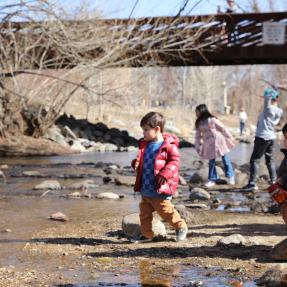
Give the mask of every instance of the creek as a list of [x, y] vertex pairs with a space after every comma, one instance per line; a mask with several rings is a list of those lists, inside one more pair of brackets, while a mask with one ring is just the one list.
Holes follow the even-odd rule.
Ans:
[[[84, 221], [100, 219], [104, 217], [135, 212], [138, 210], [139, 197], [133, 198], [132, 188], [119, 186], [116, 187], [116, 192], [126, 195], [125, 199], [119, 202], [115, 201], [101, 201], [90, 199], [70, 200], [56, 196], [40, 197], [32, 192], [32, 187], [45, 179], [16, 177], [7, 179], [7, 184], [1, 183], [0, 188], [0, 228], [1, 235], [0, 244], [0, 267], [12, 265], [20, 270], [31, 263], [41, 269], [49, 269], [55, 264], [55, 260], [35, 261], [23, 260], [21, 253], [25, 245], [32, 241], [33, 234], [54, 226], [55, 222], [47, 220], [48, 216], [55, 211], [62, 211], [76, 223], [80, 224]], [[118, 164], [122, 167], [127, 166], [135, 156], [136, 152], [125, 152], [117, 153], [108, 153], [79, 154], [66, 156], [42, 157], [16, 158], [0, 158], [1, 163], [10, 166], [19, 166], [19, 169], [29, 170], [30, 167], [41, 166], [41, 171], [57, 173], [71, 172], [75, 164], [94, 162], [101, 162]], [[227, 284], [231, 279], [229, 274], [217, 274], [213, 276], [207, 276], [205, 270], [179, 266], [176, 271], [177, 275], [176, 280], [172, 277], [168, 280], [172, 283], [165, 286], [193, 286], [191, 285], [183, 285], [191, 281], [203, 281], [205, 286], [231, 286]], [[154, 274], [150, 271], [144, 272], [146, 266], [139, 267], [138, 272], [126, 273], [116, 278], [117, 283], [113, 284], [115, 279], [109, 272], [103, 272], [98, 279], [93, 282], [85, 283], [87, 279], [86, 274], [82, 274], [82, 284], [72, 285], [76, 287], [107, 286], [121, 286], [118, 284], [127, 284], [122, 286], [141, 286], [139, 282], [144, 280], [140, 277]], [[239, 144], [230, 154], [232, 161], [240, 165], [248, 162], [253, 145]], [[183, 168], [189, 166], [191, 161], [195, 156], [194, 149], [186, 148], [181, 150], [181, 164]], [[115, 191], [114, 185], [99, 185], [98, 188], [102, 191]], [[279, 146], [276, 146], [275, 160], [278, 164], [282, 157], [279, 151]], [[168, 277], [163, 267], [163, 275], [158, 275], [157, 280], [162, 281]], [[244, 286], [249, 287], [255, 286], [254, 282], [246, 282]], [[85, 165], [80, 172], [85, 172]], [[68, 182], [64, 178], [61, 182]], [[54, 170], [51, 166], [55, 166]]]

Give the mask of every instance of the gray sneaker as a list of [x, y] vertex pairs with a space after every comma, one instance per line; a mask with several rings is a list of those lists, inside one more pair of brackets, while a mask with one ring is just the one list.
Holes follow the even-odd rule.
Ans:
[[181, 241], [185, 240], [187, 235], [188, 229], [186, 226], [185, 228], [183, 228], [176, 230], [176, 237], [177, 241]]
[[141, 235], [137, 238], [131, 238], [130, 241], [132, 243], [137, 243], [135, 244], [142, 243], [148, 243], [153, 241], [153, 239], [151, 238], [147, 238], [142, 235]]
[[156, 235], [155, 237], [151, 238], [147, 238], [142, 235], [141, 234], [138, 238], [134, 238], [130, 239], [130, 242], [133, 243], [142, 243], [157, 242], [166, 241], [167, 239], [167, 237], [162, 235]]

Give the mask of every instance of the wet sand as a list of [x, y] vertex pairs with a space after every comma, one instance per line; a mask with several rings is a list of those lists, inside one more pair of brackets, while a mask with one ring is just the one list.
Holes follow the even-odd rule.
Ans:
[[[98, 184], [94, 192], [109, 191], [125, 195], [123, 199], [114, 201], [91, 198], [69, 199], [61, 196], [62, 191], [52, 192], [41, 198], [42, 192], [33, 192], [32, 187], [45, 179], [38, 178], [8, 177], [8, 184], [0, 184], [0, 243], [0, 286], [78, 286], [125, 286], [140, 286], [145, 284], [151, 286], [184, 286], [191, 281], [202, 281], [205, 286], [233, 286], [237, 282], [244, 282], [245, 286], [255, 286], [253, 280], [261, 276], [267, 269], [276, 264], [270, 257], [271, 247], [286, 238], [287, 231], [280, 214], [256, 214], [249, 212], [232, 212], [209, 210], [190, 210], [188, 239], [181, 243], [170, 241], [141, 244], [132, 244], [121, 234], [121, 223], [123, 215], [138, 211], [139, 197], [134, 197], [131, 187]], [[67, 162], [75, 164], [83, 161], [95, 162], [104, 159], [108, 162], [120, 162], [123, 167], [135, 154], [112, 154], [108, 156], [86, 155], [80, 156], [20, 159], [7, 159], [9, 166], [18, 165], [14, 173], [36, 168], [42, 172], [51, 173], [51, 178], [62, 173], [71, 174], [87, 173], [94, 176], [96, 182], [100, 179], [98, 171], [89, 166], [70, 166]], [[238, 246], [224, 247], [216, 245], [219, 239], [232, 234], [240, 234], [253, 243], [249, 246]], [[59, 210], [69, 216], [69, 222], [57, 222], [48, 220], [49, 215]], [[62, 185], [78, 181], [82, 179], [60, 179]], [[174, 239], [174, 231], [168, 228], [168, 236]], [[181, 189], [183, 194], [189, 191], [186, 187]], [[174, 203], [182, 204], [180, 196]], [[51, 168], [51, 164], [65, 164]], [[186, 156], [183, 165], [188, 163]], [[192, 150], [185, 153], [192, 154]]]

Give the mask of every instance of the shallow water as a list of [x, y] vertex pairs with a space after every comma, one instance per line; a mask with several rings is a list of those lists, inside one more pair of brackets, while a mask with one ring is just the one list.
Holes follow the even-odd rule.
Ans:
[[[227, 272], [223, 272], [213, 267], [207, 269], [182, 266], [170, 266], [166, 267], [162, 266], [152, 266], [149, 261], [141, 261], [138, 265], [138, 272], [131, 272], [124, 270], [123, 272], [119, 271], [116, 277], [117, 283], [114, 283], [114, 273], [103, 273], [99, 280], [93, 282], [71, 285], [74, 287], [83, 287], [106, 286], [126, 286], [130, 287], [151, 286], [173, 287], [184, 286], [221, 287], [225, 287], [234, 286], [235, 282], [242, 282], [239, 280], [231, 276]], [[256, 286], [255, 281], [244, 281], [244, 287], [252, 287]]]
[[[19, 255], [25, 244], [30, 242], [35, 233], [54, 226], [58, 223], [47, 220], [48, 216], [54, 212], [61, 211], [74, 221], [80, 223], [90, 218], [94, 220], [108, 216], [131, 213], [138, 210], [139, 197], [134, 198], [132, 188], [116, 186], [116, 192], [127, 196], [123, 201], [101, 201], [93, 199], [68, 199], [57, 196], [40, 198], [38, 194], [33, 197], [32, 187], [46, 179], [36, 178], [21, 178], [8, 178], [8, 184], [0, 183], [0, 213], [0, 267], [12, 265], [18, 268], [31, 264]], [[117, 284], [112, 284], [115, 280], [114, 274], [108, 273], [102, 273], [98, 281], [74, 285], [78, 287], [96, 286], [101, 282], [105, 286], [119, 286], [120, 282], [128, 284], [127, 286], [141, 286], [144, 280], [158, 280], [163, 283], [166, 277], [169, 281], [166, 286], [183, 286], [191, 281], [202, 281], [204, 286], [229, 286], [232, 279], [226, 274], [218, 273], [213, 276], [206, 276], [206, 270], [181, 266], [174, 270], [169, 270], [173, 275], [168, 277], [166, 273], [158, 275], [152, 269], [147, 272], [144, 266], [139, 266], [138, 273], [120, 272], [116, 279]], [[39, 170], [54, 174], [61, 173], [70, 173], [74, 166], [67, 166], [65, 171], [59, 164], [95, 163], [100, 161], [118, 164], [122, 167], [128, 166], [137, 153], [133, 152], [124, 152], [122, 153], [104, 153], [82, 154], [63, 156], [19, 158], [1, 158], [0, 162], [9, 166], [20, 165], [22, 170]], [[231, 160], [238, 164], [243, 164], [249, 161], [252, 145], [240, 144], [230, 153]], [[190, 168], [190, 161], [196, 157], [194, 149], [181, 149], [181, 167]], [[115, 185], [104, 185], [100, 183], [97, 188], [99, 192], [106, 191], [115, 191]], [[49, 268], [49, 264], [53, 264], [52, 260], [45, 262], [36, 260], [32, 263], [43, 269]], [[238, 201], [243, 200], [242, 196], [238, 193], [231, 194], [233, 200]], [[249, 211], [246, 206], [234, 207], [234, 211]], [[60, 179], [61, 184], [68, 185], [72, 180]], [[283, 156], [276, 150], [276, 157], [278, 162]], [[245, 282], [244, 287], [255, 286], [253, 282]], [[87, 165], [81, 172], [91, 172]], [[218, 210], [223, 210], [225, 206], [219, 206]], [[82, 277], [86, 278], [87, 274], [83, 271]], [[9, 229], [13, 232], [1, 232]], [[143, 274], [151, 276], [143, 278]], [[162, 272], [167, 272], [164, 267]]]

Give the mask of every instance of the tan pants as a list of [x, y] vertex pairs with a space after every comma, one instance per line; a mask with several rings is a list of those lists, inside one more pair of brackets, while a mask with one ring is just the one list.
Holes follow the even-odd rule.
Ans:
[[161, 217], [163, 219], [167, 222], [174, 228], [177, 230], [183, 228], [187, 226], [185, 221], [181, 217], [172, 204], [170, 200], [166, 200], [159, 198], [143, 197], [139, 205], [140, 211], [141, 233], [147, 238], [153, 238], [154, 234], [152, 230], [152, 226], [153, 212], [156, 211]]

